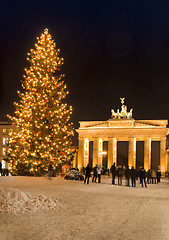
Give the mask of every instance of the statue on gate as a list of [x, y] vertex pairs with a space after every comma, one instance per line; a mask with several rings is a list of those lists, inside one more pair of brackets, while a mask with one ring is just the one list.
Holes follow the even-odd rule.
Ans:
[[124, 98], [120, 98], [122, 106], [121, 107], [121, 113], [118, 108], [117, 110], [117, 114], [113, 109], [111, 110], [112, 116], [110, 116], [114, 119], [132, 119], [132, 113], [133, 109], [130, 109], [129, 113], [128, 111], [127, 113], [127, 106], [124, 105], [125, 96]]

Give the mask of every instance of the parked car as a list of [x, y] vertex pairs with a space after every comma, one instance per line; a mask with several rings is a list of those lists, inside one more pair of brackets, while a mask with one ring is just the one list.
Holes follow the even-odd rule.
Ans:
[[64, 179], [69, 180], [73, 180], [80, 181], [78, 180], [83, 181], [84, 181], [84, 176], [78, 171], [74, 170], [70, 170], [66, 175], [64, 178]]

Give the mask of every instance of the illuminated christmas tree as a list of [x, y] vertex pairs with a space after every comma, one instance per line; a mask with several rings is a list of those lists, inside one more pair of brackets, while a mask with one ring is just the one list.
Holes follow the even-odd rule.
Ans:
[[63, 64], [63, 58], [58, 57], [61, 50], [57, 49], [53, 39], [46, 28], [35, 45], [35, 49], [31, 49], [27, 59], [30, 63], [30, 68], [25, 70], [24, 80], [22, 82], [23, 92], [17, 91], [20, 99], [19, 103], [13, 103], [16, 109], [15, 113], [15, 117], [9, 116], [8, 117], [17, 128], [17, 132], [11, 132], [11, 136], [8, 145], [7, 157], [12, 166], [13, 173], [36, 175], [41, 175], [47, 168], [49, 161], [53, 161], [53, 166], [60, 164], [64, 164], [71, 155], [70, 148], [74, 134], [73, 124], [70, 121], [70, 116], [72, 113], [72, 107], [67, 105], [65, 101], [65, 98], [68, 93], [63, 79], [64, 75], [60, 73], [60, 68]]

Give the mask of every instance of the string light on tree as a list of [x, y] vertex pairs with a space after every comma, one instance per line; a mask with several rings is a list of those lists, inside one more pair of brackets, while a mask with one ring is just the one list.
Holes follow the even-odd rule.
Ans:
[[12, 123], [16, 125], [18, 132], [10, 132], [12, 140], [9, 143], [7, 155], [9, 160], [12, 164], [13, 172], [20, 171], [35, 174], [44, 172], [46, 170], [50, 159], [56, 165], [59, 163], [65, 163], [70, 153], [70, 147], [74, 133], [73, 125], [70, 121], [70, 116], [72, 113], [72, 107], [67, 105], [65, 102], [65, 98], [69, 92], [64, 81], [64, 74], [59, 73], [63, 64], [63, 58], [59, 57], [60, 50], [56, 48], [56, 45], [48, 29], [46, 28], [41, 36], [37, 38], [37, 42], [35, 45], [35, 49], [31, 49], [27, 58], [30, 64], [30, 68], [25, 70], [24, 80], [22, 82], [23, 92], [18, 91], [19, 99], [19, 103], [14, 103], [15, 109], [15, 117], [8, 116]]

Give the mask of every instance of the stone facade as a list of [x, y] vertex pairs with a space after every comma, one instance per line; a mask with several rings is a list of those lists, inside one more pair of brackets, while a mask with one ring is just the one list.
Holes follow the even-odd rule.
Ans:
[[110, 168], [113, 162], [117, 163], [117, 141], [129, 141], [128, 159], [128, 163], [129, 167], [133, 166], [136, 167], [136, 141], [144, 141], [144, 168], [147, 170], [151, 168], [151, 141], [160, 141], [160, 165], [162, 173], [167, 172], [168, 165], [166, 145], [166, 138], [169, 133], [169, 129], [167, 128], [168, 120], [140, 120], [130, 119], [124, 118], [126, 119], [110, 119], [106, 121], [81, 121], [79, 129], [75, 129], [78, 133], [79, 144], [78, 157], [77, 167], [80, 169], [86, 166], [89, 161], [89, 142], [93, 140], [93, 167], [97, 164], [102, 163], [102, 145], [103, 141], [108, 141], [108, 160], [107, 167]]

